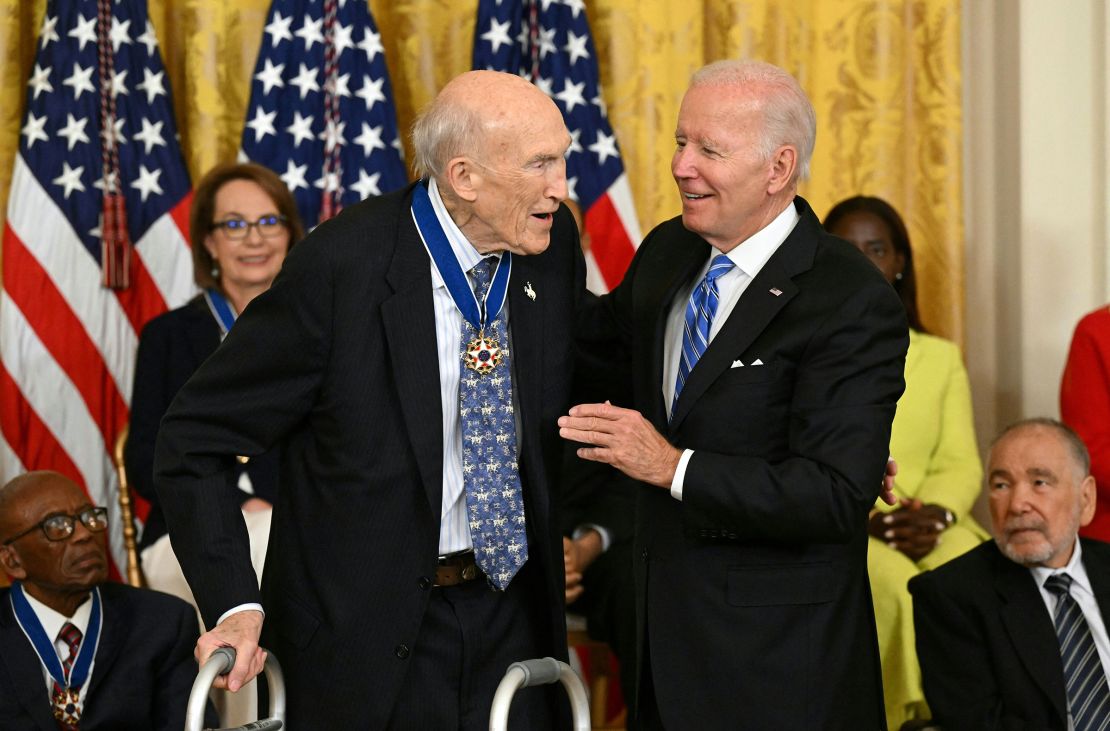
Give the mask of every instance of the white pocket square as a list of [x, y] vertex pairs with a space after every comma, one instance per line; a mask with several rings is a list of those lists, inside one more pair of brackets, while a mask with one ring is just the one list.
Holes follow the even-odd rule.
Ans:
[[761, 359], [757, 358], [757, 359], [753, 361], [750, 365], [755, 366], [759, 366], [764, 365], [764, 364]]
[[732, 362], [731, 367], [732, 368], [744, 367], [745, 364], [740, 360], [739, 359]]

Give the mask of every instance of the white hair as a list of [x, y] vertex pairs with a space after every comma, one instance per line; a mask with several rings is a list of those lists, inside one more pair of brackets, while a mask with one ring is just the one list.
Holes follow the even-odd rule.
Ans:
[[798, 163], [795, 173], [795, 180], [807, 180], [816, 136], [816, 114], [810, 101], [794, 77], [781, 68], [765, 62], [753, 60], [722, 60], [703, 67], [691, 77], [690, 88], [702, 86], [744, 86], [757, 84], [769, 87], [772, 93], [763, 97], [762, 109], [764, 120], [762, 137], [760, 145], [764, 158], [770, 160], [776, 149], [787, 144], [794, 146], [798, 154]]
[[425, 109], [413, 124], [412, 137], [414, 156], [414, 169], [419, 177], [432, 176], [441, 177], [444, 172], [444, 167], [451, 158], [469, 150], [474, 143], [482, 138], [482, 121], [475, 110], [465, 105], [449, 102], [437, 97]]

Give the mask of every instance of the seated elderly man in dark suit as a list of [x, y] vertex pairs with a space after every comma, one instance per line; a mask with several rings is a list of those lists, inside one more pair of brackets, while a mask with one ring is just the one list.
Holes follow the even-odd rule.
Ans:
[[[81, 488], [61, 474], [46, 471], [23, 474], [0, 488], [0, 567], [15, 579], [11, 587], [0, 590], [0, 729], [7, 731], [182, 730], [188, 697], [196, 672], [192, 649], [200, 630], [193, 609], [179, 598], [107, 582], [108, 567], [105, 540], [107, 509], [93, 506]], [[210, 712], [206, 721], [214, 726], [217, 718]]]
[[996, 729], [1103, 731], [1110, 729], [1110, 692], [1107, 681], [1110, 653], [1105, 619], [1110, 608], [1110, 544], [1077, 538], [1079, 527], [1091, 522], [1095, 508], [1095, 484], [1086, 447], [1070, 428], [1052, 419], [1030, 419], [1008, 427], [992, 444], [988, 467], [988, 486], [995, 539], [934, 570], [911, 579], [918, 650], [927, 701], [937, 722], [947, 731], [989, 731]]

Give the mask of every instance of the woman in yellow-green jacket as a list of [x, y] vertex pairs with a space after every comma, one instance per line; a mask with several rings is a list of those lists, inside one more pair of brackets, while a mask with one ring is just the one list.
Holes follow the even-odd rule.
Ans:
[[981, 490], [982, 468], [975, 437], [968, 377], [956, 344], [927, 333], [921, 323], [916, 304], [916, 283], [908, 234], [900, 215], [882, 199], [860, 196], [838, 203], [825, 219], [825, 229], [855, 244], [883, 273], [903, 299], [910, 327], [910, 342], [905, 369], [906, 390], [898, 404], [889, 450], [900, 466], [894, 490], [901, 502], [892, 508], [879, 503], [871, 515], [868, 563], [880, 650], [888, 726], [894, 731], [906, 720], [928, 717], [914, 643], [912, 601], [905, 584], [916, 574], [935, 567], [967, 551], [990, 536], [969, 514]]

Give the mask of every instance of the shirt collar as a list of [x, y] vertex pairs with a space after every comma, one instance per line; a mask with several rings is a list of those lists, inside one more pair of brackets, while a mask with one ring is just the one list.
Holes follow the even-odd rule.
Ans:
[[39, 601], [24, 589], [24, 595], [38, 618], [47, 636], [52, 642], [56, 641], [61, 630], [65, 623], [69, 622], [80, 630], [82, 637], [86, 634], [91, 615], [92, 604], [90, 593], [76, 611], [72, 617], [67, 617]]
[[1039, 566], [1029, 567], [1039, 587], [1043, 587], [1045, 582], [1050, 576], [1066, 572], [1072, 579], [1072, 588], [1078, 587], [1089, 594], [1093, 594], [1089, 578], [1082, 561], [1082, 551], [1080, 539], [1076, 535], [1073, 551], [1068, 563], [1063, 568], [1055, 568]]
[[[430, 178], [428, 188], [429, 196], [433, 210], [439, 223], [449, 242], [451, 249], [464, 272], [468, 272], [480, 261], [485, 257], [477, 251], [451, 217], [444, 204], [434, 177]], [[437, 268], [433, 265], [432, 269], [433, 289], [446, 286]], [[500, 259], [500, 252], [490, 255]]]
[[766, 262], [792, 232], [800, 217], [792, 201], [782, 212], [766, 226], [733, 248], [727, 255], [737, 269], [754, 278]]

